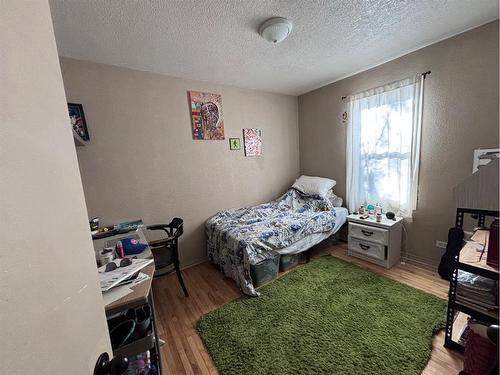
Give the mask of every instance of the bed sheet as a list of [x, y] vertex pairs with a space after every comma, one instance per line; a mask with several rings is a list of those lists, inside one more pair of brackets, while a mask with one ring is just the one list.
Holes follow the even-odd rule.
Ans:
[[[317, 196], [307, 196], [294, 189], [290, 189], [281, 197], [274, 201], [256, 206], [237, 209], [232, 209], [219, 212], [207, 221], [206, 226], [208, 255], [211, 262], [219, 265], [226, 276], [233, 278], [245, 294], [256, 296], [258, 294], [253, 286], [250, 274], [250, 265], [255, 264], [274, 256], [282, 250], [287, 249], [297, 251], [303, 244], [292, 246], [310, 235], [320, 235], [312, 238], [318, 239], [329, 235], [345, 221], [343, 210], [334, 207], [328, 199]], [[342, 215], [342, 219], [337, 219], [338, 214]]]

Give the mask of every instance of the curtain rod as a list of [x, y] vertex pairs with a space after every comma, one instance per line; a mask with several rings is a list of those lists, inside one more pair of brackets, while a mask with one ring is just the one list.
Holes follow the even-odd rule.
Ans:
[[[431, 72], [429, 69], [428, 71], [421, 73], [421, 77], [422, 75], [424, 79], [428, 76], [426, 75], [430, 75], [431, 73]], [[342, 95], [341, 100], [345, 100], [347, 97], [348, 96], [343, 96]]]

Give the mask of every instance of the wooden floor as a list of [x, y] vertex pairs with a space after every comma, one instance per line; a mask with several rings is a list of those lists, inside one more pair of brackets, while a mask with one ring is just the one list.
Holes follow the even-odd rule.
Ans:
[[[174, 274], [155, 280], [153, 284], [159, 334], [167, 342], [162, 348], [163, 373], [168, 374], [219, 374], [195, 329], [197, 320], [204, 314], [240, 296], [240, 292], [231, 279], [227, 279], [214, 267], [208, 262], [183, 270], [184, 279], [190, 296], [185, 298]], [[313, 252], [313, 257], [329, 254], [359, 265], [398, 281], [426, 291], [444, 299], [447, 297], [448, 283], [440, 279], [436, 273], [409, 264], [396, 266], [388, 270], [379, 266], [348, 256], [345, 245], [341, 245]], [[457, 374], [462, 368], [462, 356], [443, 347], [444, 337], [444, 331], [434, 336], [432, 356], [423, 373], [427, 375], [446, 374]]]

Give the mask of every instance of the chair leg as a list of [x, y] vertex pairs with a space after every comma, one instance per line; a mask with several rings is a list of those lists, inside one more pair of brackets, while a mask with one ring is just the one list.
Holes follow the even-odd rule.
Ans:
[[176, 273], [180, 284], [186, 297], [190, 296], [189, 295], [183, 280], [182, 275], [180, 268], [178, 264], [176, 264], [175, 267]]

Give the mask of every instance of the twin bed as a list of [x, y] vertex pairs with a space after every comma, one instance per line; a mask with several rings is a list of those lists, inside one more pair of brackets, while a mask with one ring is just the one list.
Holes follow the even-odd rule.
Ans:
[[278, 254], [296, 254], [307, 250], [337, 232], [345, 222], [348, 213], [346, 208], [339, 207], [339, 198], [334, 195], [331, 189], [335, 184], [334, 180], [320, 179], [331, 181], [326, 185], [322, 185], [319, 190], [315, 188], [312, 189], [297, 183], [283, 195], [274, 201], [246, 208], [224, 210], [209, 219], [206, 224], [208, 255], [210, 261], [218, 265], [227, 277], [233, 278], [244, 294], [255, 296], [259, 295], [253, 285], [250, 273], [250, 266], [274, 257]]

